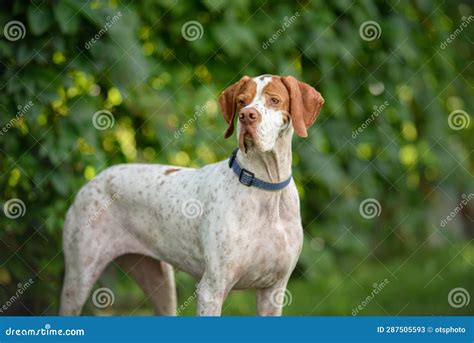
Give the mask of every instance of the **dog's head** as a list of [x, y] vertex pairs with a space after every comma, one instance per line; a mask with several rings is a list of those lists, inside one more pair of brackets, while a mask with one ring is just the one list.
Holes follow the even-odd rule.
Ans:
[[238, 126], [237, 131], [239, 146], [242, 151], [246, 152], [248, 148], [256, 148], [263, 153], [272, 150], [282, 133], [293, 129], [301, 137], [307, 137], [307, 130], [315, 120], [324, 102], [323, 96], [312, 87], [290, 76], [283, 77], [271, 75], [263, 75], [253, 78], [245, 75], [237, 82], [223, 91], [219, 99], [220, 106], [226, 121], [229, 125], [224, 138], [230, 137], [234, 130], [234, 119], [237, 113], [238, 119]]

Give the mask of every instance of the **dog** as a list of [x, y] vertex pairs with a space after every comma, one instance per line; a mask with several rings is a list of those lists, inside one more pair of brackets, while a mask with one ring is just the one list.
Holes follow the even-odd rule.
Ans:
[[309, 85], [289, 76], [262, 75], [257, 77], [245, 76], [222, 92], [219, 103], [228, 127], [225, 133], [225, 139], [233, 135], [235, 117], [238, 116], [237, 133], [238, 147], [227, 160], [195, 169], [164, 165], [142, 164], [124, 164], [108, 168], [84, 186], [78, 193], [66, 216], [63, 237], [65, 261], [65, 274], [60, 307], [60, 315], [79, 315], [95, 282], [109, 263], [114, 260], [137, 281], [151, 302], [157, 315], [176, 315], [177, 306], [173, 267], [190, 274], [199, 281], [197, 292], [197, 316], [219, 316], [227, 293], [233, 289], [256, 289], [258, 316], [281, 316], [288, 280], [295, 267], [302, 248], [303, 236], [298, 193], [291, 175], [292, 151], [291, 144], [294, 131], [300, 137], [307, 137], [307, 130], [314, 122], [324, 103], [322, 95]]

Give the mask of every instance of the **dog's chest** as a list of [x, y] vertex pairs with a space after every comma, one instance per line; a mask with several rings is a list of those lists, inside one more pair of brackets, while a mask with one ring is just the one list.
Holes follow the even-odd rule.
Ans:
[[293, 269], [299, 255], [301, 248], [303, 236], [299, 214], [298, 199], [278, 196], [271, 197], [246, 199], [242, 202], [234, 205], [242, 209], [240, 218], [233, 218], [229, 220], [229, 228], [225, 234], [219, 236], [217, 246], [222, 247], [223, 256], [218, 257], [224, 259], [225, 263], [229, 265], [232, 272], [236, 274], [237, 288], [260, 287], [267, 287], [282, 279]]
[[[279, 280], [284, 279], [287, 274], [293, 269], [300, 252], [302, 240], [302, 233], [298, 227], [288, 228], [281, 225], [274, 225], [270, 230], [262, 232], [257, 240], [250, 238], [250, 243], [246, 248], [242, 249], [243, 255], [238, 266], [237, 272], [239, 281], [236, 286], [239, 288], [255, 287], [260, 288], [269, 287]], [[267, 229], [264, 226], [262, 230]]]

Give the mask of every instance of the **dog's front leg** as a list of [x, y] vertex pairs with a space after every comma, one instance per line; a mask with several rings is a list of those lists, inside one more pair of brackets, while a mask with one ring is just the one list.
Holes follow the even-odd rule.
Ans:
[[198, 296], [197, 313], [198, 316], [220, 316], [223, 302], [228, 292], [227, 285], [224, 280], [224, 278], [220, 278], [214, 274], [209, 276], [209, 273], [205, 273], [198, 285], [197, 292]]
[[287, 280], [283, 281], [271, 287], [259, 289], [257, 289], [257, 315], [262, 316], [281, 316], [283, 306], [288, 305], [291, 300], [291, 295], [286, 288]]

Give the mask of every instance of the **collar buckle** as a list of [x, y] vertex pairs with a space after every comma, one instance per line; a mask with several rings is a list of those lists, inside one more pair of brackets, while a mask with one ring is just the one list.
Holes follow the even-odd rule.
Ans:
[[244, 168], [242, 168], [239, 177], [239, 181], [244, 185], [250, 187], [252, 184], [254, 180], [254, 173], [253, 173], [249, 171]]

